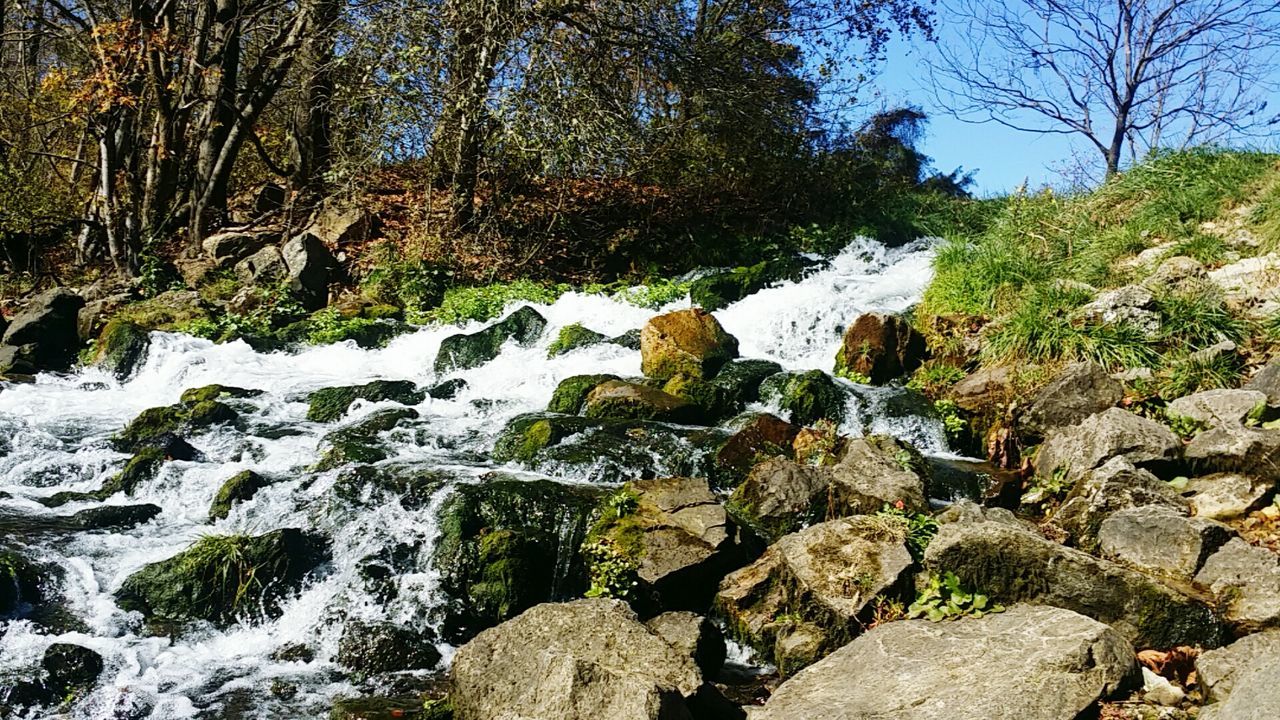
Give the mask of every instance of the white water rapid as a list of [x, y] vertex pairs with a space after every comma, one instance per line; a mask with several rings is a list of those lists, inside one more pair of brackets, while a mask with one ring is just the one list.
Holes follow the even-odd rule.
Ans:
[[[306, 393], [320, 388], [402, 378], [426, 387], [451, 377], [465, 378], [468, 387], [453, 400], [427, 400], [416, 408], [422, 417], [386, 438], [392, 461], [445, 469], [467, 483], [498, 467], [487, 456], [500, 429], [514, 415], [543, 409], [560, 379], [583, 373], [640, 374], [640, 353], [605, 343], [547, 359], [547, 347], [562, 326], [577, 322], [612, 336], [639, 327], [656, 312], [603, 296], [569, 293], [550, 305], [534, 305], [549, 323], [536, 347], [506, 346], [498, 358], [478, 368], [437, 377], [431, 367], [442, 338], [484, 325], [425, 327], [372, 351], [344, 343], [289, 352], [258, 353], [240, 341], [219, 345], [184, 335], [156, 332], [143, 367], [124, 384], [94, 368], [63, 376], [41, 375], [34, 384], [6, 384], [0, 392], [0, 529], [28, 557], [63, 569], [61, 599], [79, 629], [54, 636], [27, 619], [0, 624], [0, 686], [15, 676], [29, 676], [50, 643], [71, 641], [101, 653], [106, 668], [95, 691], [75, 703], [66, 718], [325, 718], [334, 697], [355, 694], [354, 684], [332, 661], [343, 622], [352, 619], [421, 624], [441, 598], [427, 559], [437, 530], [436, 511], [454, 486], [448, 483], [424, 506], [410, 511], [394, 500], [374, 505], [347, 504], [331, 493], [337, 472], [310, 473], [321, 437], [336, 427], [306, 421]], [[331, 538], [333, 558], [320, 577], [286, 600], [278, 620], [240, 622], [223, 631], [209, 627], [171, 639], [145, 635], [140, 615], [119, 609], [112, 594], [132, 572], [174, 555], [207, 534], [259, 533], [286, 527], [315, 529]], [[930, 276], [931, 250], [925, 241], [894, 250], [860, 239], [807, 279], [763, 290], [715, 314], [738, 340], [742, 357], [774, 359], [788, 369], [830, 369], [843, 326], [863, 310], [902, 311], [917, 302]], [[62, 491], [96, 491], [128, 458], [110, 448], [107, 439], [145, 408], [177, 403], [182, 390], [214, 383], [264, 390], [264, 394], [246, 401], [244, 429], [222, 428], [189, 437], [205, 460], [169, 462], [129, 498], [117, 493], [107, 504], [153, 503], [163, 509], [157, 518], [129, 530], [25, 531], [24, 519], [63, 516], [101, 503], [79, 502], [51, 510], [33, 500]], [[860, 389], [844, 431], [861, 435], [865, 426], [911, 440], [927, 453], [947, 454], [939, 423], [919, 416], [883, 411], [891, 391]], [[370, 596], [356, 573], [359, 560], [401, 544], [422, 548], [418, 570], [399, 576], [397, 599], [385, 604]], [[209, 504], [224, 479], [245, 468], [285, 479], [263, 489], [216, 524], [208, 521]], [[305, 643], [316, 650], [311, 662], [272, 660], [272, 652], [289, 643]], [[297, 685], [298, 693], [286, 701], [267, 692], [275, 680]], [[343, 425], [386, 405], [356, 402]], [[584, 482], [585, 478], [565, 475], [560, 482]]]

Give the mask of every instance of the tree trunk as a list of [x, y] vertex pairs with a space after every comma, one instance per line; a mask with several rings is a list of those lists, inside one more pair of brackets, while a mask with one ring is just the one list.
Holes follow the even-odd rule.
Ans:
[[199, 148], [192, 192], [189, 229], [192, 245], [200, 242], [214, 222], [220, 220], [226, 209], [229, 174], [216, 172], [217, 164], [237, 119], [237, 102], [238, 76], [241, 56], [240, 11], [238, 0], [211, 0], [214, 4], [214, 20], [212, 28], [212, 42], [214, 56], [208, 64], [217, 68], [210, 80], [209, 104], [202, 123], [197, 126], [203, 136]]
[[334, 84], [333, 72], [334, 48], [338, 7], [335, 0], [309, 0], [304, 11], [311, 16], [314, 27], [303, 44], [297, 61], [301, 66], [302, 86], [293, 120], [291, 136], [291, 184], [296, 191], [310, 194], [320, 190], [324, 175], [330, 169], [332, 148], [331, 127]]

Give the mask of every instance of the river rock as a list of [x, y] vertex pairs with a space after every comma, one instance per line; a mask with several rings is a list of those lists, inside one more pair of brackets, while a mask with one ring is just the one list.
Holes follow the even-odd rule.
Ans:
[[642, 372], [647, 376], [663, 380], [682, 374], [709, 379], [726, 363], [738, 356], [738, 341], [726, 332], [717, 320], [709, 312], [696, 308], [672, 312], [651, 318], [641, 330]]
[[1262, 665], [1280, 659], [1280, 630], [1267, 630], [1246, 636], [1225, 647], [1202, 653], [1196, 657], [1195, 664], [1197, 679], [1206, 699], [1211, 702], [1220, 702], [1230, 695], [1237, 679], [1255, 670]]
[[139, 452], [145, 448], [163, 448], [164, 456], [178, 459], [191, 459], [177, 454], [185, 451], [184, 442], [176, 433], [203, 430], [214, 426], [235, 424], [239, 417], [237, 412], [229, 406], [217, 400], [204, 400], [190, 403], [181, 402], [174, 405], [150, 408], [139, 414], [111, 439], [113, 444], [121, 452]]
[[475, 333], [451, 335], [442, 341], [434, 364], [436, 373], [444, 373], [454, 370], [478, 367], [496, 358], [506, 342], [512, 341], [525, 348], [536, 343], [546, 326], [546, 319], [533, 308], [525, 305], [496, 323]]
[[766, 378], [784, 371], [780, 364], [772, 361], [759, 359], [738, 359], [730, 361], [723, 366], [712, 380], [713, 383], [725, 389], [728, 396], [735, 402], [744, 404], [757, 401], [760, 396], [760, 388]]
[[1229, 541], [1205, 561], [1203, 567], [1195, 577], [1195, 582], [1218, 598], [1224, 618], [1241, 632], [1254, 632], [1259, 629], [1280, 626], [1280, 558], [1273, 551], [1251, 545], [1237, 538]]
[[1225, 700], [1203, 707], [1197, 720], [1269, 720], [1274, 717], [1276, 708], [1280, 706], [1280, 658], [1273, 656], [1260, 661], [1254, 666], [1238, 674], [1230, 694]]
[[477, 484], [459, 485], [441, 507], [439, 515], [440, 534], [433, 552], [432, 564], [440, 574], [440, 587], [451, 598], [442, 611], [441, 629], [445, 640], [455, 644], [469, 639], [483, 629], [509, 619], [538, 603], [574, 598], [586, 590], [586, 567], [578, 551], [596, 514], [600, 492], [592, 488], [543, 480], [531, 481], [495, 479]]
[[929, 354], [925, 339], [904, 317], [879, 313], [865, 313], [860, 315], [849, 325], [835, 359], [835, 374], [840, 375], [853, 374], [868, 377], [872, 384], [880, 385], [912, 372], [920, 366]]
[[1208, 519], [1187, 516], [1166, 506], [1148, 506], [1124, 509], [1112, 514], [1103, 521], [1098, 531], [1098, 548], [1101, 556], [1149, 573], [1185, 579], [1193, 578], [1207, 557], [1228, 541], [1234, 533], [1229, 527]]
[[228, 478], [219, 489], [212, 502], [209, 513], [210, 522], [226, 518], [234, 505], [250, 500], [261, 489], [270, 484], [270, 480], [251, 470], [244, 470]]
[[379, 380], [362, 385], [325, 388], [312, 392], [308, 397], [307, 419], [316, 422], [332, 422], [341, 418], [357, 399], [373, 402], [391, 401], [406, 405], [417, 405], [425, 400], [426, 394], [417, 388], [412, 381], [395, 381]]
[[43, 580], [46, 574], [43, 568], [14, 550], [0, 549], [0, 620], [8, 620], [22, 617], [32, 608], [41, 604], [46, 598]]
[[171, 620], [207, 620], [223, 626], [231, 624], [242, 613], [264, 613], [271, 618], [279, 614], [281, 599], [302, 584], [318, 565], [329, 558], [328, 543], [320, 537], [295, 529], [283, 529], [256, 536], [208, 536], [169, 559], [148, 565], [127, 578], [115, 595], [122, 609], [142, 612], [148, 618]]
[[366, 675], [432, 669], [439, 663], [441, 656], [434, 644], [435, 638], [430, 631], [417, 631], [388, 623], [350, 622], [344, 629], [338, 645], [335, 661], [348, 669]]
[[1231, 472], [1246, 473], [1273, 483], [1280, 480], [1280, 429], [1263, 429], [1232, 426], [1218, 426], [1199, 433], [1184, 448], [1184, 456], [1189, 466], [1198, 473]]
[[589, 393], [597, 386], [607, 381], [614, 380], [622, 380], [618, 376], [607, 374], [592, 374], [571, 376], [561, 381], [557, 386], [547, 407], [548, 412], [571, 414], [577, 414], [581, 411]]
[[580, 324], [574, 323], [562, 327], [556, 338], [548, 348], [548, 357], [553, 358], [580, 348], [596, 345], [607, 341], [607, 335], [591, 330]]
[[73, 514], [70, 518], [71, 524], [86, 531], [113, 528], [129, 528], [146, 523], [161, 514], [162, 510], [159, 506], [152, 504], [142, 504], [138, 505], [108, 505], [82, 510]]
[[717, 451], [715, 459], [719, 484], [732, 486], [738, 484], [762, 458], [791, 456], [791, 445], [801, 429], [769, 413], [757, 413], [749, 417], [724, 443]]
[[786, 413], [790, 422], [800, 425], [812, 425], [821, 420], [828, 420], [838, 424], [845, 419], [850, 395], [829, 375], [817, 369], [801, 373], [781, 373], [770, 377], [763, 382], [760, 389], [761, 399], [766, 402], [776, 404]]
[[688, 424], [706, 420], [703, 414], [694, 404], [663, 391], [640, 384], [619, 380], [607, 380], [595, 386], [588, 394], [583, 407], [583, 414], [589, 418], [600, 419], [648, 420]]
[[1033, 532], [1000, 521], [943, 524], [925, 552], [925, 567], [936, 573], [954, 572], [963, 586], [988, 595], [993, 601], [1007, 604], [1025, 601], [1073, 610], [1110, 624], [1137, 646], [1163, 648], [1185, 645], [1219, 646], [1224, 630], [1207, 603], [1183, 594], [1149, 576], [1050, 541]]
[[689, 704], [704, 683], [695, 662], [643, 626], [625, 604], [617, 600], [591, 599], [561, 604], [541, 604], [498, 626], [485, 631], [457, 651], [451, 668], [452, 698], [456, 720], [598, 720], [605, 718], [624, 720], [689, 720]]
[[905, 544], [905, 527], [892, 526], [874, 517], [860, 516], [823, 522], [779, 539], [754, 563], [725, 577], [714, 600], [736, 638], [756, 649], [784, 675], [791, 674], [841, 646], [859, 632], [875, 599], [885, 593], [895, 594], [907, 580], [913, 560]]
[[980, 369], [962, 379], [951, 388], [948, 397], [960, 408], [971, 413], [988, 413], [1008, 403], [1014, 395], [1012, 370], [1006, 366], [988, 366]]
[[1051, 518], [1051, 523], [1063, 532], [1078, 547], [1091, 551], [1097, 548], [1097, 533], [1102, 523], [1114, 513], [1127, 509], [1148, 506], [1156, 506], [1168, 509], [1180, 515], [1188, 515], [1188, 504], [1171, 485], [1160, 480], [1148, 471], [1136, 468], [1125, 458], [1117, 457], [1083, 476], [1071, 489], [1061, 505]]
[[1128, 686], [1136, 673], [1132, 649], [1123, 637], [1105, 625], [1068, 610], [1020, 604], [1002, 613], [937, 623], [919, 619], [882, 624], [781, 684], [753, 720], [1041, 720], [1073, 720], [1097, 702]]
[[78, 313], [85, 303], [84, 299], [68, 288], [55, 288], [38, 295], [28, 302], [9, 324], [2, 337], [3, 345], [22, 349], [18, 354], [38, 370], [60, 371], [68, 369], [75, 363], [80, 346], [78, 323]]
[[1237, 389], [1214, 389], [1199, 392], [1173, 400], [1167, 405], [1166, 413], [1170, 418], [1185, 417], [1209, 427], [1228, 427], [1243, 426], [1248, 419], [1260, 419], [1266, 408], [1267, 396], [1260, 391]]
[[723, 635], [719, 628], [707, 618], [688, 611], [675, 611], [663, 613], [644, 622], [650, 630], [666, 641], [677, 650], [693, 658], [705, 677], [712, 678], [718, 674], [726, 658], [726, 647]]
[[103, 658], [96, 652], [83, 646], [69, 643], [53, 643], [45, 651], [40, 665], [45, 677], [39, 680], [19, 682], [0, 691], [0, 711], [10, 710], [15, 707], [32, 707], [40, 705], [55, 705], [64, 701], [69, 697], [87, 694], [95, 685], [104, 668]]
[[1238, 518], [1257, 508], [1274, 488], [1274, 484], [1253, 476], [1236, 473], [1217, 473], [1190, 479], [1182, 492], [1195, 516], [1216, 520], [1228, 520]]
[[119, 380], [126, 380], [132, 376], [138, 367], [145, 359], [150, 346], [150, 333], [137, 325], [126, 320], [113, 320], [104, 328], [95, 345], [94, 356], [94, 364], [115, 376]]
[[274, 241], [273, 234], [240, 230], [229, 230], [208, 236], [202, 241], [201, 246], [206, 256], [220, 266], [230, 266], [256, 253]]
[[587, 536], [590, 543], [607, 543], [635, 567], [640, 605], [669, 610], [695, 610], [705, 608], [713, 595], [719, 578], [742, 563], [735, 528], [704, 478], [670, 477], [635, 481], [625, 484], [622, 492], [635, 498], [633, 509], [607, 509]]
[[662, 387], [662, 391], [687, 402], [695, 407], [702, 424], [714, 424], [736, 412], [741, 406], [724, 387], [703, 379], [683, 374], [679, 374], [666, 381]]
[[1172, 467], [1178, 459], [1182, 444], [1173, 432], [1161, 424], [1120, 408], [1111, 408], [1087, 418], [1072, 426], [1056, 428], [1049, 431], [1034, 460], [1035, 471], [1041, 478], [1052, 478], [1059, 475], [1069, 484], [1073, 484], [1090, 471], [1117, 457], [1123, 457], [1138, 467], [1161, 471]]
[[1091, 362], [1078, 362], [1067, 366], [1035, 395], [1019, 420], [1021, 427], [1035, 435], [1042, 436], [1051, 429], [1070, 426], [1116, 405], [1123, 398], [1124, 390], [1121, 383], [1111, 378], [1103, 367]]
[[427, 391], [427, 395], [433, 399], [444, 400], [448, 400], [453, 399], [468, 387], [468, 383], [463, 378], [455, 378], [443, 381], [431, 387]]
[[280, 252], [287, 270], [286, 280], [290, 291], [307, 310], [313, 311], [323, 308], [327, 303], [329, 285], [340, 265], [322, 241], [314, 235], [305, 232], [292, 238], [283, 244]]
[[1090, 322], [1106, 324], [1123, 324], [1130, 325], [1149, 338], [1158, 335], [1161, 325], [1161, 318], [1154, 295], [1148, 289], [1135, 285], [1130, 285], [1101, 293], [1092, 301], [1079, 309], [1079, 314]]
[[1244, 389], [1261, 392], [1266, 395], [1269, 406], [1280, 409], [1280, 357], [1277, 357], [1261, 369], [1244, 385]]

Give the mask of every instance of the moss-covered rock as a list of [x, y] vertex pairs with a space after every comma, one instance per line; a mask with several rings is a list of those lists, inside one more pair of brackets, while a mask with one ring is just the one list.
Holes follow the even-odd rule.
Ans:
[[206, 620], [221, 625], [229, 625], [241, 614], [261, 612], [272, 618], [279, 614], [281, 599], [300, 585], [329, 555], [327, 542], [318, 536], [294, 529], [282, 529], [258, 536], [206, 536], [172, 558], [148, 565], [126, 579], [115, 595], [122, 609], [140, 612], [152, 620]]
[[626, 332], [609, 339], [608, 342], [631, 350], [641, 350], [641, 345], [640, 336], [642, 331], [638, 328]]
[[601, 333], [589, 329], [578, 323], [573, 323], [562, 328], [555, 339], [548, 348], [548, 357], [555, 357], [576, 349], [605, 342], [608, 338]]
[[373, 413], [359, 422], [328, 434], [321, 441], [321, 446], [326, 448], [314, 468], [318, 472], [353, 463], [375, 463], [387, 459], [391, 454], [379, 444], [378, 436], [398, 426], [402, 421], [419, 418], [419, 414], [411, 408], [388, 408]]
[[436, 373], [443, 373], [458, 369], [467, 369], [477, 367], [497, 357], [505, 343], [510, 340], [527, 347], [535, 343], [546, 327], [546, 319], [530, 306], [524, 306], [493, 325], [475, 333], [449, 336], [442, 341], [434, 366]]
[[125, 306], [113, 319], [128, 322], [146, 330], [178, 330], [196, 320], [208, 320], [210, 316], [196, 291], [178, 290], [171, 290], [148, 299]]
[[711, 313], [695, 308], [665, 314], [651, 318], [641, 330], [642, 371], [647, 376], [663, 380], [682, 374], [709, 379], [726, 363], [738, 356], [738, 340], [726, 332]]
[[434, 644], [435, 638], [431, 631], [417, 631], [387, 623], [352, 622], [346, 626], [339, 641], [336, 662], [349, 669], [366, 676], [384, 673], [432, 669], [439, 663], [441, 656]]
[[403, 464], [389, 463], [376, 466], [364, 465], [354, 465], [341, 471], [334, 484], [333, 491], [336, 496], [353, 505], [376, 506], [396, 500], [407, 510], [419, 510], [427, 506], [436, 492], [447, 483], [457, 482], [459, 478], [449, 472], [437, 469], [427, 469], [415, 463]]
[[721, 386], [699, 378], [681, 374], [673, 377], [663, 384], [662, 392], [685, 401], [696, 407], [702, 423], [713, 424], [735, 412], [738, 406], [729, 393]]
[[223, 400], [228, 398], [239, 399], [255, 397], [262, 395], [262, 390], [241, 388], [216, 384], [187, 389], [180, 396], [180, 403], [193, 405], [202, 402]]
[[239, 416], [234, 409], [217, 400], [200, 400], [196, 402], [182, 402], [174, 405], [151, 408], [143, 411], [113, 438], [113, 444], [121, 451], [134, 452], [145, 446], [158, 444], [165, 437], [181, 432], [196, 431], [219, 425], [230, 425], [238, 422]]
[[54, 643], [46, 649], [41, 664], [43, 675], [39, 680], [17, 682], [0, 693], [0, 713], [6, 717], [23, 715], [14, 711], [20, 708], [31, 708], [41, 706], [54, 706], [72, 701], [92, 690], [104, 668], [103, 659], [98, 653], [84, 646], [66, 643]]
[[241, 502], [248, 501], [261, 489], [270, 484], [269, 480], [263, 476], [251, 470], [244, 470], [234, 475], [224, 482], [215, 496], [210, 508], [209, 515], [210, 521], [220, 520], [228, 516], [233, 506]]
[[714, 384], [723, 388], [734, 402], [745, 404], [759, 400], [761, 384], [769, 377], [783, 372], [782, 366], [773, 361], [758, 359], [737, 359], [726, 363], [712, 380]]
[[608, 380], [596, 386], [588, 393], [583, 410], [585, 416], [595, 419], [630, 419], [680, 423], [692, 423], [706, 421], [706, 416], [693, 403], [645, 385], [618, 380]]
[[837, 352], [834, 371], [839, 376], [866, 378], [873, 384], [879, 385], [915, 371], [928, 357], [928, 349], [923, 335], [914, 329], [904, 317], [879, 313], [864, 313], [856, 318], [846, 331], [841, 345]]
[[481, 630], [506, 620], [537, 603], [568, 599], [580, 595], [586, 586], [585, 567], [578, 553], [601, 493], [592, 489], [543, 481], [499, 480], [459, 486], [440, 511], [441, 534], [432, 560], [441, 574], [441, 586], [452, 599], [442, 610], [445, 639], [451, 642], [465, 640]]
[[326, 388], [312, 392], [307, 399], [309, 404], [307, 419], [316, 422], [332, 422], [342, 417], [358, 398], [371, 402], [391, 401], [406, 405], [417, 405], [425, 399], [426, 393], [418, 389], [414, 383], [406, 380], [400, 381], [378, 380], [363, 385]]
[[723, 308], [773, 284], [785, 280], [798, 280], [814, 262], [800, 256], [784, 256], [745, 267], [739, 267], [695, 280], [690, 287], [690, 297], [693, 302], [709, 312]]
[[431, 705], [426, 705], [421, 697], [414, 695], [394, 697], [371, 697], [336, 700], [329, 714], [329, 720], [397, 720], [401, 718], [414, 718], [414, 720], [452, 720], [452, 711], [443, 705], [425, 701]]
[[783, 373], [771, 376], [764, 381], [760, 390], [762, 400], [776, 404], [788, 413], [790, 422], [800, 425], [812, 425], [821, 420], [828, 420], [839, 424], [846, 418], [848, 393], [829, 375], [817, 369], [802, 373]]
[[102, 489], [96, 493], [97, 497], [104, 499], [118, 492], [130, 494], [141, 484], [154, 478], [165, 461], [166, 456], [162, 448], [154, 446], [142, 447], [128, 462], [124, 468], [105, 483]]
[[43, 602], [45, 597], [42, 585], [43, 571], [40, 566], [32, 562], [16, 551], [0, 549], [0, 619], [8, 620], [22, 617], [33, 607]]
[[621, 380], [617, 376], [606, 374], [596, 374], [592, 375], [579, 375], [568, 377], [559, 383], [547, 407], [548, 412], [576, 415], [581, 411], [588, 395], [597, 385], [610, 380]]
[[127, 320], [116, 318], [106, 325], [96, 341], [94, 351], [94, 364], [122, 380], [131, 377], [139, 365], [145, 358], [150, 346], [150, 335], [148, 331]]

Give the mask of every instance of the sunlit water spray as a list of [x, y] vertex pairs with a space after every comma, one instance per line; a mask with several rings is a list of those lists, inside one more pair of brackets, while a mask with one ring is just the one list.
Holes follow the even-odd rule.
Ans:
[[[72, 513], [96, 503], [75, 503], [50, 511], [32, 499], [64, 491], [93, 491], [117, 471], [128, 457], [110, 449], [108, 438], [145, 408], [175, 403], [184, 389], [216, 383], [262, 390], [242, 415], [247, 431], [222, 428], [190, 438], [204, 454], [203, 462], [170, 462], [130, 497], [114, 496], [107, 503], [154, 503], [164, 510], [155, 520], [129, 530], [16, 536], [33, 558], [62, 568], [64, 603], [82, 628], [60, 636], [46, 635], [28, 620], [0, 625], [0, 683], [37, 665], [45, 647], [56, 641], [79, 643], [101, 653], [107, 665], [100, 686], [70, 712], [75, 718], [232, 718], [249, 697], [245, 718], [323, 716], [334, 697], [355, 692], [332, 661], [345, 620], [427, 623], [441, 601], [429, 560], [440, 506], [456, 483], [474, 482], [496, 467], [487, 456], [504, 422], [521, 413], [542, 410], [561, 379], [584, 373], [640, 374], [640, 353], [614, 345], [595, 345], [548, 360], [547, 348], [563, 326], [577, 322], [611, 337], [639, 327], [656, 312], [598, 295], [568, 293], [549, 305], [533, 305], [549, 322], [536, 347], [506, 346], [498, 358], [478, 368], [437, 376], [432, 363], [443, 338], [485, 325], [425, 327], [370, 351], [346, 342], [294, 352], [258, 353], [240, 341], [221, 345], [178, 334], [155, 332], [148, 357], [133, 379], [122, 383], [94, 368], [66, 376], [40, 376], [34, 384], [8, 385], [0, 392], [0, 492], [0, 511], [29, 518]], [[205, 534], [259, 533], [286, 527], [312, 528], [332, 537], [332, 561], [323, 576], [286, 601], [279, 619], [246, 621], [225, 630], [199, 628], [173, 640], [143, 635], [140, 617], [119, 610], [111, 593], [144, 565], [171, 557]], [[931, 252], [923, 242], [896, 249], [861, 240], [804, 280], [768, 288], [715, 314], [739, 341], [742, 356], [772, 359], [793, 370], [830, 369], [845, 324], [862, 311], [903, 311], [918, 300], [930, 276]], [[323, 436], [336, 427], [306, 421], [306, 395], [316, 388], [405, 378], [426, 387], [453, 376], [465, 379], [468, 387], [453, 400], [425, 400], [412, 432], [389, 435], [390, 462], [447, 470], [456, 478], [417, 510], [393, 501], [370, 505], [343, 503], [331, 492], [338, 472], [309, 473]], [[935, 421], [892, 407], [894, 393], [858, 387], [844, 431], [862, 433], [862, 424], [912, 440], [928, 452], [946, 453], [942, 430]], [[419, 548], [419, 566], [398, 578], [399, 595], [387, 604], [369, 595], [357, 572], [360, 561], [399, 543]], [[211, 525], [207, 508], [224, 480], [246, 468], [280, 479]], [[272, 660], [272, 653], [288, 643], [305, 643], [317, 651], [312, 662]], [[275, 702], [266, 691], [276, 680], [298, 686], [298, 696]], [[375, 411], [379, 405], [357, 402], [343, 424]], [[580, 482], [585, 478], [560, 475], [559, 481]], [[688, 306], [687, 298], [663, 310]]]

